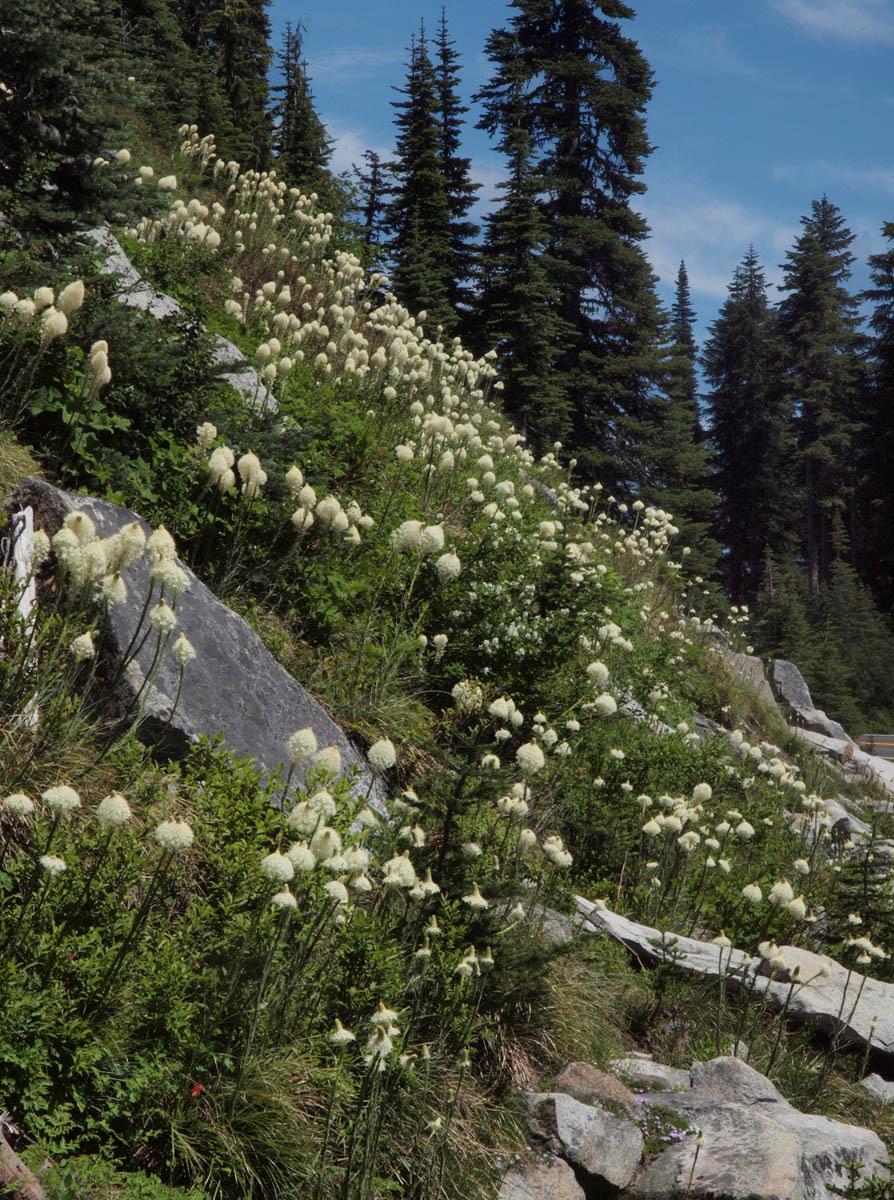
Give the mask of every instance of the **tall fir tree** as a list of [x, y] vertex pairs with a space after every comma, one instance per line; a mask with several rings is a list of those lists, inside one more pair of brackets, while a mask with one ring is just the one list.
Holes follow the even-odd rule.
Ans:
[[392, 166], [395, 184], [386, 212], [392, 281], [397, 297], [414, 312], [425, 310], [429, 327], [441, 326], [444, 333], [452, 334], [458, 321], [451, 303], [450, 213], [442, 153], [443, 132], [438, 113], [438, 86], [423, 23], [418, 36], [411, 41], [406, 87], [398, 90], [406, 99], [393, 102], [397, 132], [396, 158]]
[[435, 74], [441, 135], [440, 153], [444, 175], [449, 221], [450, 266], [448, 284], [450, 304], [459, 315], [464, 329], [468, 328], [472, 295], [472, 281], [477, 265], [477, 238], [480, 227], [468, 218], [480, 185], [471, 182], [471, 160], [461, 154], [463, 117], [468, 110], [459, 100], [459, 57], [447, 32], [446, 10], [442, 8], [436, 43]]
[[694, 441], [701, 441], [703, 433], [699, 412], [696, 370], [698, 353], [694, 330], [696, 315], [692, 305], [686, 263], [681, 260], [675, 284], [675, 297], [671, 312], [670, 335], [680, 361], [677, 390], [681, 400], [688, 408], [691, 414]]
[[303, 26], [300, 21], [294, 26], [287, 19], [283, 33], [281, 48], [276, 57], [282, 82], [271, 89], [277, 100], [271, 111], [273, 126], [273, 154], [277, 169], [288, 180], [305, 186], [310, 190], [325, 186], [328, 181], [327, 167], [331, 157], [332, 143], [316, 111], [303, 52]]
[[[709, 448], [699, 435], [698, 404], [695, 389], [695, 343], [693, 329], [695, 315], [685, 291], [685, 305], [680, 305], [681, 291], [678, 275], [677, 301], [669, 317], [662, 317], [666, 328], [662, 375], [653, 402], [653, 417], [646, 427], [648, 435], [642, 451], [642, 484], [638, 492], [642, 499], [670, 512], [679, 531], [673, 551], [686, 546], [688, 572], [708, 580], [715, 576], [721, 548], [714, 535], [712, 528], [719, 499], [709, 483]], [[680, 269], [685, 282], [685, 269]]]
[[[571, 442], [583, 471], [613, 486], [635, 479], [661, 369], [657, 346], [660, 315], [651, 271], [640, 244], [647, 235], [646, 222], [631, 208], [631, 200], [646, 189], [640, 178], [650, 148], [645, 127], [645, 109], [653, 88], [651, 71], [635, 42], [622, 33], [618, 21], [632, 18], [633, 10], [619, 0], [513, 0], [514, 14], [504, 36], [492, 35], [487, 50], [499, 82], [511, 68], [519, 72], [524, 96], [524, 125], [536, 154], [531, 173], [538, 186], [537, 205], [549, 228], [547, 250], [558, 295], [557, 312], [563, 330], [552, 354], [551, 369], [557, 374], [572, 423]], [[515, 115], [499, 111], [499, 90], [495, 87], [487, 122], [506, 133]]]
[[499, 354], [505, 407], [538, 449], [567, 437], [571, 428], [570, 398], [553, 370], [563, 333], [558, 294], [546, 249], [547, 223], [538, 204], [540, 185], [533, 169], [535, 151], [527, 121], [526, 88], [527, 69], [512, 34], [498, 29], [491, 34], [487, 44], [488, 57], [499, 64], [495, 75], [477, 97], [483, 102], [483, 115], [478, 126], [499, 139], [496, 146], [508, 161], [507, 179], [499, 185], [502, 201], [486, 220], [479, 305], [481, 334], [475, 346], [479, 353], [495, 347]]
[[861, 301], [872, 305], [869, 323], [874, 335], [868, 347], [866, 409], [860, 440], [864, 467], [860, 481], [861, 510], [867, 529], [866, 560], [872, 563], [871, 579], [874, 592], [884, 611], [894, 609], [894, 482], [890, 465], [894, 460], [894, 222], [884, 222], [882, 233], [888, 244], [887, 249], [868, 258], [872, 286], [861, 294]]
[[184, 38], [225, 99], [226, 110], [221, 123], [212, 129], [220, 156], [237, 160], [244, 166], [259, 169], [269, 166], [271, 159], [271, 126], [268, 111], [268, 72], [273, 54], [270, 42], [271, 32], [267, 9], [271, 0], [180, 0], [176, 10]]
[[857, 303], [846, 287], [854, 257], [849, 249], [854, 239], [838, 209], [825, 196], [812, 204], [810, 214], [801, 219], [802, 231], [784, 262], [783, 300], [779, 303], [777, 325], [783, 352], [784, 383], [792, 409], [803, 488], [803, 539], [810, 594], [815, 595], [833, 560], [832, 532], [837, 514], [851, 536], [856, 532], [855, 483], [855, 456], [862, 400]]
[[721, 574], [727, 591], [736, 603], [751, 601], [760, 586], [768, 552], [785, 555], [790, 548], [793, 477], [788, 406], [778, 380], [778, 350], [775, 332], [775, 315], [767, 300], [767, 281], [752, 246], [733, 276], [727, 298], [705, 344], [701, 361], [705, 379], [711, 389], [706, 396], [708, 442], [713, 452], [713, 487], [719, 498], [716, 522], [717, 536], [726, 549], [721, 562]]
[[366, 171], [354, 165], [358, 191], [354, 212], [358, 215], [358, 225], [363, 243], [370, 253], [371, 261], [378, 259], [385, 236], [385, 225], [386, 198], [390, 187], [390, 176], [386, 165], [376, 151], [366, 150], [363, 154]]

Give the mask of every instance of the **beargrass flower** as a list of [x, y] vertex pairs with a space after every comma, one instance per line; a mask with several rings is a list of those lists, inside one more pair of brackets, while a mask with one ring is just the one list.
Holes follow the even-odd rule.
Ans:
[[693, 803], [698, 804], [703, 804], [710, 800], [712, 795], [712, 789], [709, 783], [698, 783], [693, 789], [692, 796]]
[[287, 909], [293, 909], [297, 907], [297, 901], [293, 894], [289, 890], [288, 886], [284, 886], [279, 892], [275, 893], [271, 900], [271, 907], [276, 910]]
[[54, 307], [50, 307], [42, 314], [41, 321], [45, 341], [49, 341], [66, 333], [68, 329], [68, 320], [65, 314]]
[[461, 572], [461, 562], [457, 555], [451, 551], [440, 556], [436, 561], [435, 567], [440, 583], [445, 586], [451, 583], [458, 577]]
[[67, 865], [63, 858], [53, 855], [47, 854], [39, 857], [39, 863], [42, 869], [47, 872], [50, 878], [53, 878], [67, 869]]
[[83, 304], [85, 293], [85, 287], [80, 279], [67, 285], [61, 292], [56, 302], [56, 307], [63, 313], [67, 315], [79, 309]]
[[444, 531], [442, 525], [430, 525], [424, 527], [420, 536], [418, 547], [420, 554], [427, 555], [438, 553], [443, 550], [444, 544]]
[[196, 658], [196, 651], [194, 647], [188, 640], [182, 632], [172, 645], [170, 652], [175, 661], [181, 669]]
[[323, 888], [324, 891], [333, 902], [338, 906], [344, 906], [348, 904], [349, 896], [347, 889], [343, 883], [337, 880], [333, 880], [326, 883]]
[[336, 1017], [333, 1032], [329, 1035], [328, 1039], [331, 1044], [337, 1047], [342, 1047], [356, 1040], [355, 1034], [345, 1027], [340, 1020]]
[[599, 661], [594, 661], [589, 664], [586, 669], [587, 673], [591, 680], [595, 685], [604, 687], [608, 680], [609, 676], [609, 671], [606, 665]]
[[34, 802], [24, 793], [18, 792], [6, 796], [3, 801], [3, 805], [11, 815], [21, 818], [24, 818], [32, 814], [35, 808]]
[[748, 821], [743, 819], [735, 828], [734, 832], [740, 840], [749, 840], [755, 835], [755, 829]]
[[419, 549], [424, 529], [422, 522], [417, 520], [408, 520], [401, 523], [391, 535], [391, 546], [394, 551], [400, 553], [409, 553]]
[[194, 833], [190, 826], [185, 821], [164, 821], [157, 826], [154, 832], [154, 837], [165, 853], [173, 854], [182, 852], [190, 848], [194, 840]]
[[159, 179], [157, 185], [160, 190], [175, 190], [177, 186], [176, 175], [168, 175]]
[[545, 759], [542, 749], [532, 742], [521, 745], [516, 752], [516, 760], [524, 776], [529, 777], [544, 767]]
[[314, 766], [318, 767], [325, 771], [328, 776], [336, 776], [340, 774], [342, 767], [341, 755], [339, 749], [335, 746], [330, 746], [320, 749], [315, 755], [313, 760]]
[[336, 811], [336, 803], [333, 797], [329, 791], [325, 789], [320, 789], [308, 798], [306, 802], [309, 809], [316, 813], [325, 817], [330, 817], [334, 815]]
[[72, 788], [66, 785], [58, 785], [45, 790], [41, 795], [41, 800], [57, 815], [62, 815], [80, 807], [82, 803], [77, 792]]
[[301, 730], [296, 730], [288, 740], [289, 762], [294, 767], [317, 754], [317, 735], [309, 725]]
[[797, 920], [803, 920], [807, 912], [807, 906], [802, 893], [788, 902], [786, 906], [787, 910], [792, 917]]
[[265, 857], [260, 864], [260, 871], [267, 878], [275, 882], [288, 883], [294, 876], [294, 866], [288, 856], [277, 852], [273, 852]]
[[761, 889], [757, 883], [753, 882], [742, 889], [742, 895], [750, 904], [757, 904], [761, 903], [763, 896]]
[[489, 903], [480, 893], [478, 884], [476, 881], [472, 886], [472, 892], [462, 897], [463, 902], [472, 908], [478, 910], [489, 908]]
[[768, 894], [768, 899], [771, 904], [779, 908], [786, 907], [794, 897], [793, 888], [786, 878], [775, 883]]
[[373, 772], [379, 774], [394, 767], [396, 760], [396, 751], [391, 741], [386, 738], [376, 742], [370, 747], [367, 757]]
[[654, 837], [660, 835], [662, 829], [661, 825], [655, 817], [651, 817], [642, 827], [642, 832], [649, 837]]
[[88, 631], [74, 639], [70, 645], [70, 649], [74, 657], [76, 664], [95, 657], [95, 648], [91, 633]]
[[798, 858], [793, 863], [794, 868], [797, 873], [803, 875], [808, 875], [810, 872], [810, 864], [806, 859]]
[[286, 855], [296, 871], [308, 871], [313, 870], [316, 864], [316, 859], [305, 840], [300, 842], [292, 843], [287, 850]]
[[177, 622], [176, 614], [165, 601], [161, 601], [150, 610], [149, 619], [150, 626], [157, 632], [160, 637], [168, 637], [173, 630]]
[[63, 523], [63, 528], [73, 533], [80, 545], [84, 546], [96, 540], [96, 528], [88, 514], [80, 510], [75, 510], [67, 515]]
[[303, 533], [310, 529], [314, 523], [315, 518], [309, 508], [300, 507], [292, 513], [290, 520], [298, 533]]
[[332, 857], [341, 853], [342, 847], [341, 837], [337, 830], [322, 824], [311, 837], [310, 848], [317, 862], [323, 862]]
[[98, 805], [95, 814], [97, 820], [102, 828], [109, 830], [119, 827], [127, 823], [132, 818], [132, 812], [130, 806], [124, 796], [119, 793], [115, 792], [103, 798]]

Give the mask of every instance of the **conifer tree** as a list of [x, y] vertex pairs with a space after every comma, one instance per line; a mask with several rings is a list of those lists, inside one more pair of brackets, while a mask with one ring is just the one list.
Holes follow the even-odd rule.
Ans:
[[539, 183], [533, 172], [534, 149], [527, 121], [525, 90], [526, 69], [511, 33], [499, 30], [489, 35], [487, 55], [500, 64], [492, 81], [478, 94], [485, 112], [478, 126], [498, 138], [497, 147], [508, 159], [508, 176], [499, 186], [502, 202], [487, 218], [482, 257], [482, 281], [479, 308], [483, 336], [476, 342], [479, 352], [493, 348], [499, 351], [505, 406], [538, 449], [567, 437], [571, 428], [570, 401], [553, 368], [562, 340], [563, 323], [559, 314], [559, 296], [546, 252], [547, 224], [538, 204]]
[[366, 150], [362, 155], [367, 168], [365, 172], [354, 164], [354, 171], [358, 181], [359, 195], [355, 209], [360, 215], [359, 227], [364, 245], [372, 251], [379, 249], [384, 238], [384, 216], [386, 208], [386, 198], [389, 188], [389, 174], [387, 168], [376, 151]]
[[[621, 32], [618, 21], [632, 18], [633, 10], [619, 0], [517, 0], [506, 36], [492, 35], [487, 48], [498, 82], [512, 65], [520, 74], [526, 109], [524, 125], [536, 154], [531, 173], [538, 183], [537, 207], [547, 222], [552, 276], [558, 292], [557, 314], [563, 327], [552, 361], [573, 423], [571, 441], [583, 471], [612, 485], [631, 480], [630, 466], [643, 443], [660, 365], [655, 343], [660, 323], [652, 275], [640, 245], [648, 230], [629, 202], [645, 189], [640, 177], [649, 147], [644, 116], [652, 85], [651, 71], [635, 43]], [[497, 92], [485, 120], [506, 134], [513, 116], [500, 111]]]
[[707, 443], [696, 437], [698, 421], [694, 363], [687, 350], [694, 355], [695, 345], [692, 327], [694, 312], [688, 308], [688, 326], [681, 325], [676, 305], [669, 318], [664, 318], [666, 329], [662, 376], [652, 403], [653, 416], [646, 426], [647, 439], [640, 453], [642, 481], [639, 491], [642, 499], [670, 512], [679, 531], [671, 553], [677, 554], [677, 548], [687, 547], [687, 564], [690, 573], [709, 579], [715, 575], [721, 547], [713, 535], [712, 526], [719, 499], [709, 483], [709, 453]]
[[273, 152], [277, 168], [288, 180], [313, 188], [324, 185], [328, 178], [326, 169], [332, 153], [332, 143], [315, 109], [306, 64], [303, 58], [303, 27], [300, 21], [294, 26], [287, 19], [277, 60], [283, 82], [271, 89], [278, 99], [271, 112], [274, 127]]
[[692, 306], [687, 272], [685, 262], [681, 260], [676, 280], [674, 303], [671, 310], [670, 334], [680, 361], [679, 370], [680, 376], [677, 390], [681, 400], [689, 409], [692, 415], [693, 435], [696, 441], [700, 441], [703, 433], [699, 416], [696, 375], [697, 350], [694, 329], [696, 315]]
[[767, 301], [767, 281], [752, 246], [733, 276], [727, 299], [710, 331], [701, 360], [705, 378], [711, 389], [707, 396], [708, 440], [713, 452], [713, 487], [720, 498], [715, 529], [726, 550], [720, 570], [727, 590], [734, 602], [750, 601], [758, 590], [768, 552], [786, 554], [793, 502], [788, 409], [777, 380], [778, 355], [774, 315]]
[[180, 0], [176, 10], [185, 41], [215, 83], [225, 101], [226, 109], [212, 129], [220, 155], [258, 169], [268, 166], [271, 158], [271, 128], [268, 112], [268, 87], [267, 74], [272, 58], [267, 10], [270, 0]]
[[464, 115], [469, 109], [460, 102], [458, 95], [459, 76], [458, 55], [454, 48], [455, 43], [449, 39], [446, 20], [446, 10], [442, 8], [436, 44], [435, 74], [441, 135], [440, 153], [449, 215], [449, 235], [450, 257], [448, 286], [450, 303], [459, 314], [468, 318], [472, 294], [471, 285], [477, 262], [476, 240], [480, 227], [467, 218], [475, 199], [480, 186], [471, 181], [470, 159], [461, 154], [461, 133]]
[[849, 532], [857, 516], [854, 507], [854, 454], [860, 418], [860, 376], [857, 301], [846, 289], [854, 257], [849, 249], [855, 237], [846, 227], [839, 210], [825, 196], [812, 204], [810, 215], [801, 218], [802, 232], [786, 259], [782, 290], [787, 294], [778, 306], [778, 329], [783, 351], [785, 387], [792, 410], [803, 488], [803, 536], [810, 594], [814, 596], [833, 559], [832, 532], [835, 515], [839, 514]]
[[420, 25], [419, 36], [411, 41], [406, 87], [398, 90], [406, 99], [394, 102], [398, 134], [393, 172], [395, 184], [385, 215], [390, 235], [391, 280], [397, 297], [414, 312], [425, 310], [430, 327], [440, 326], [449, 335], [458, 323], [451, 302], [450, 214], [442, 154], [443, 130], [438, 114], [437, 78], [428, 50], [424, 25]]
[[885, 611], [894, 606], [894, 482], [891, 465], [894, 460], [894, 222], [886, 222], [881, 230], [889, 248], [868, 258], [872, 287], [863, 292], [860, 299], [873, 305], [869, 320], [874, 336], [868, 349], [868, 380], [866, 409], [861, 436], [863, 470], [861, 478], [861, 512], [868, 527], [865, 557], [872, 565], [872, 584], [875, 595]]

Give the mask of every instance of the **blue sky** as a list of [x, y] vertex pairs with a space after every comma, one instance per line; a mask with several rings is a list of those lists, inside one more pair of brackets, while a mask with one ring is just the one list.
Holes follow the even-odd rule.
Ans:
[[[622, 27], [642, 48], [657, 81], [648, 113], [648, 133], [656, 149], [647, 161], [644, 177], [648, 190], [639, 205], [653, 232], [645, 247], [668, 300], [680, 258], [686, 259], [700, 331], [715, 318], [735, 266], [753, 242], [771, 281], [781, 280], [780, 266], [813, 199], [828, 193], [857, 237], [852, 248], [860, 260], [884, 248], [880, 225], [894, 218], [894, 0], [631, 0], [636, 16]], [[433, 32], [440, 16], [441, 0], [391, 0], [371, 7], [366, 0], [339, 0], [309, 7], [304, 0], [273, 0], [270, 11], [276, 45], [285, 19], [304, 21], [306, 55], [319, 113], [337, 142], [333, 166], [346, 169], [369, 147], [388, 157], [393, 147], [392, 86], [404, 83], [406, 46], [421, 17]], [[467, 99], [491, 72], [482, 50], [488, 31], [507, 22], [512, 10], [495, 0], [446, 0], [448, 26], [460, 56]], [[474, 129], [474, 110], [468, 114], [465, 148], [482, 188], [479, 215], [491, 199], [503, 165], [485, 136]], [[854, 287], [867, 282], [862, 262], [855, 269]]]

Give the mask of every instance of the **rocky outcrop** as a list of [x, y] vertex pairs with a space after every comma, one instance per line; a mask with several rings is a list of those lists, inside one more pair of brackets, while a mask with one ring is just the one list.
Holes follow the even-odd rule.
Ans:
[[[685, 1090], [665, 1090], [634, 1097], [632, 1115], [614, 1116], [595, 1098], [586, 1103], [560, 1093], [526, 1093], [523, 1098], [528, 1117], [528, 1135], [532, 1145], [570, 1165], [585, 1196], [605, 1195], [609, 1189], [650, 1200], [681, 1200], [685, 1197], [727, 1200], [832, 1200], [833, 1190], [848, 1185], [854, 1168], [858, 1179], [887, 1179], [888, 1156], [882, 1141], [870, 1130], [796, 1110], [767, 1078], [737, 1058], [724, 1056], [691, 1065]], [[499, 1200], [545, 1200], [575, 1197], [570, 1177], [541, 1162], [527, 1169], [517, 1168], [505, 1182]], [[590, 1065], [577, 1063], [562, 1072], [582, 1082]], [[659, 1074], [672, 1069], [656, 1063]]]
[[874, 1054], [894, 1073], [894, 985], [870, 978], [829, 958], [798, 947], [784, 946], [779, 949], [786, 966], [769, 973], [762, 961], [739, 950], [665, 933], [636, 923], [577, 896], [578, 909], [586, 918], [583, 928], [604, 930], [625, 946], [643, 966], [655, 966], [662, 962], [672, 963], [677, 970], [709, 979], [725, 978], [729, 986], [746, 986], [756, 994], [764, 996], [770, 1007], [780, 1012], [785, 1007], [788, 1018], [804, 1021], [845, 1045], [870, 1046]]
[[858, 1178], [887, 1177], [888, 1155], [881, 1140], [871, 1130], [804, 1113], [792, 1107], [767, 1079], [736, 1058], [722, 1058], [692, 1066], [690, 1091], [657, 1093], [648, 1097], [649, 1104], [671, 1110], [687, 1133], [672, 1144], [638, 1174], [630, 1193], [653, 1200], [673, 1200], [686, 1196], [708, 1200], [832, 1200], [831, 1187], [841, 1188], [850, 1182], [850, 1164], [858, 1164]]
[[[134, 711], [144, 704], [138, 735], [168, 757], [179, 756], [202, 735], [221, 735], [238, 755], [252, 757], [263, 769], [287, 768], [287, 738], [299, 728], [312, 727], [320, 747], [337, 746], [345, 773], [356, 772], [356, 789], [381, 805], [386, 791], [381, 779], [374, 779], [364, 757], [316, 700], [272, 656], [249, 625], [214, 596], [182, 562], [190, 584], [177, 599], [175, 635], [182, 631], [196, 649], [196, 658], [182, 672], [169, 654], [164, 655], [148, 689], [144, 686], [151, 672], [157, 638], [151, 636], [124, 668], [116, 685], [118, 708]], [[68, 513], [76, 509], [89, 514], [100, 537], [109, 537], [129, 522], [139, 522], [149, 534], [150, 529], [134, 512], [101, 500], [66, 493], [42, 481], [24, 480], [8, 505], [11, 510], [31, 505], [37, 526], [52, 536]], [[126, 602], [109, 607], [109, 624], [102, 651], [107, 677], [118, 677], [123, 655], [132, 642], [150, 586], [148, 563], [144, 557], [124, 572], [128, 594]]]
[[583, 1174], [589, 1183], [625, 1187], [631, 1182], [641, 1162], [643, 1147], [643, 1133], [633, 1121], [619, 1118], [599, 1106], [583, 1103], [564, 1093], [528, 1093], [523, 1097], [528, 1116], [529, 1136], [539, 1145], [559, 1155]]
[[832, 738], [850, 742], [849, 737], [843, 727], [813, 705], [808, 686], [797, 666], [787, 660], [777, 659], [771, 663], [768, 675], [773, 694], [790, 718], [790, 724]]
[[763, 663], [757, 656], [749, 655], [730, 650], [725, 650], [724, 655], [730, 674], [736, 679], [754, 689], [761, 701], [778, 711], [777, 699], [767, 679]]
[[[88, 231], [85, 236], [97, 244], [105, 256], [100, 273], [118, 276], [121, 285], [117, 297], [120, 302], [148, 313], [158, 320], [181, 316], [183, 311], [178, 302], [152, 286], [137, 272], [120, 244], [108, 228], [100, 227]], [[229, 384], [257, 411], [266, 410], [274, 413], [278, 407], [273, 396], [261, 381], [256, 371], [245, 361], [242, 352], [231, 342], [219, 335], [214, 335], [212, 339], [214, 349], [209, 368], [218, 379]]]

